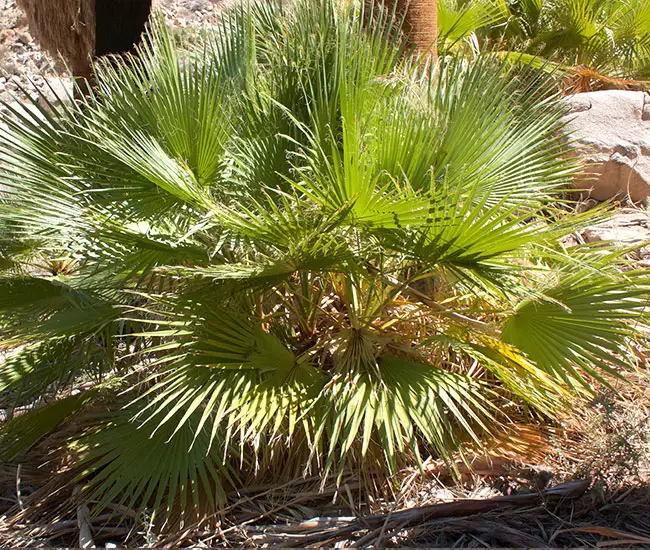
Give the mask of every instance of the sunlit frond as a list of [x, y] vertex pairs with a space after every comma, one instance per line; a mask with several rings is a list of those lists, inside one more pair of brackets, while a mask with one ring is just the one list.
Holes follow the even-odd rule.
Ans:
[[[454, 59], [452, 46], [434, 67], [423, 67], [409, 58], [397, 15], [360, 4], [321, 0], [284, 6], [271, 2], [236, 7], [200, 36], [183, 36], [154, 20], [136, 56], [98, 66], [96, 88], [87, 99], [34, 108], [13, 107], [0, 134], [0, 344], [8, 348], [0, 366], [0, 404], [16, 413], [0, 432], [7, 458], [18, 459], [35, 444], [58, 445], [58, 451], [75, 456], [76, 482], [84, 486], [82, 495], [103, 505], [123, 504], [159, 516], [221, 509], [228, 492], [273, 476], [343, 475], [352, 468], [376, 479], [434, 455], [454, 464], [467, 445], [477, 446], [512, 415], [552, 416], [585, 394], [594, 381], [621, 374], [634, 363], [624, 351], [646, 326], [649, 276], [630, 267], [608, 244], [568, 247], [561, 239], [603, 218], [608, 207], [571, 217], [562, 194], [576, 170], [561, 138], [563, 108], [552, 75], [490, 56]], [[508, 7], [500, 0], [457, 2], [441, 16], [451, 22], [444, 40], [474, 42], [470, 27], [500, 18]], [[544, 2], [525, 2], [526, 34], [544, 14]], [[66, 424], [66, 441], [45, 436]]]

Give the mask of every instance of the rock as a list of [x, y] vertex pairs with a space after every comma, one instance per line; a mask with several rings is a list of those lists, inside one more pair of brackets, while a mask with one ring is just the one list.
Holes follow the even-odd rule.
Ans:
[[607, 90], [573, 95], [565, 98], [570, 108], [570, 114], [565, 117], [567, 122], [566, 128], [572, 147], [585, 163], [583, 175], [574, 182], [577, 188], [590, 191], [591, 197], [600, 200], [615, 198], [629, 198], [636, 202], [650, 198], [650, 94], [638, 91]]
[[28, 46], [31, 44], [32, 40], [31, 36], [26, 32], [24, 32], [17, 36], [17, 41], [26, 46]]
[[46, 82], [41, 83], [37, 83], [40, 93], [38, 97], [38, 102], [42, 107], [46, 107], [48, 101], [49, 101], [55, 104], [62, 102], [71, 101], [73, 94], [73, 81], [69, 78], [60, 78], [56, 79], [51, 79]]
[[650, 212], [645, 209], [635, 207], [631, 208], [617, 208], [607, 220], [587, 227], [580, 231], [566, 236], [561, 239], [563, 246], [570, 248], [583, 245], [587, 243], [597, 249], [600, 243], [605, 244], [610, 244], [624, 251], [624, 256], [632, 262], [632, 267], [645, 269], [650, 267]]
[[585, 242], [590, 242], [605, 241], [614, 243], [618, 246], [623, 247], [632, 247], [650, 242], [650, 217], [647, 212], [636, 209], [624, 209], [618, 211], [608, 220], [585, 230], [582, 235]]

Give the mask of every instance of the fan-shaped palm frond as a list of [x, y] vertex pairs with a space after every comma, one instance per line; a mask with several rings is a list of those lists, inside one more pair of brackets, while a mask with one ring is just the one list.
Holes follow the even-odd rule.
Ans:
[[480, 53], [480, 44], [476, 31], [486, 27], [491, 27], [502, 23], [508, 16], [509, 12], [506, 2], [499, 0], [483, 0], [477, 1], [455, 0], [446, 0], [438, 3], [438, 27], [439, 37], [438, 52], [443, 55], [462, 46], [467, 46], [475, 53]]
[[[551, 415], [589, 384], [586, 377], [626, 367], [622, 348], [635, 334], [632, 322], [645, 324], [646, 273], [602, 272], [604, 253], [559, 250], [557, 240], [590, 222], [587, 214], [567, 221], [555, 207], [574, 169], [558, 136], [563, 112], [548, 77], [485, 57], [471, 62], [446, 58], [432, 72], [405, 58], [397, 24], [386, 14], [325, 0], [281, 9], [266, 3], [225, 13], [220, 26], [191, 41], [171, 36], [161, 23], [155, 24], [139, 54], [127, 63], [116, 60], [99, 68], [97, 90], [82, 104], [65, 104], [38, 111], [16, 109], [0, 139], [2, 274], [0, 278], [3, 340], [16, 347], [0, 368], [0, 400], [16, 410], [0, 437], [23, 438], [14, 455], [75, 414], [67, 446], [79, 456], [87, 497], [105, 504], [120, 502], [166, 514], [177, 508], [219, 507], [227, 491], [255, 478], [343, 472], [353, 465], [384, 474], [432, 453], [449, 459], [469, 441], [477, 442], [524, 404]], [[79, 383], [89, 388], [77, 399], [69, 393]]]

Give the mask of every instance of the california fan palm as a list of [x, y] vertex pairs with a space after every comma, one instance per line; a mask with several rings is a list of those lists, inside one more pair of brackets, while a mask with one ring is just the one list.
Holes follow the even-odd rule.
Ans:
[[[49, 109], [15, 108], [0, 139], [2, 342], [9, 356], [0, 367], [0, 404], [14, 413], [2, 429], [2, 458], [15, 461], [34, 445], [54, 445], [54, 453], [75, 455], [76, 482], [90, 501], [147, 507], [160, 513], [194, 503], [218, 508], [228, 490], [257, 479], [344, 473], [350, 467], [384, 475], [430, 455], [450, 458], [469, 441], [478, 441], [512, 416], [555, 413], [601, 376], [626, 368], [626, 347], [643, 321], [649, 282], [644, 272], [618, 270], [624, 260], [604, 244], [596, 248], [565, 244], [562, 238], [580, 229], [594, 215], [564, 216], [560, 196], [573, 171], [558, 137], [562, 110], [550, 84], [528, 70], [507, 69], [490, 59], [446, 61], [433, 73], [405, 55], [394, 24], [385, 16], [327, 0], [283, 9], [265, 3], [225, 15], [221, 25], [190, 44], [156, 25], [138, 58], [124, 66], [114, 63], [98, 70], [98, 90], [81, 105], [64, 102]], [[65, 438], [42, 438], [65, 427]]]
[[[518, 0], [509, 4], [502, 25], [494, 27], [488, 31], [498, 42], [500, 46], [511, 50], [535, 55], [567, 67], [582, 70], [588, 80], [582, 84], [588, 86], [589, 75], [597, 77], [601, 75], [609, 78], [648, 80], [650, 75], [650, 3], [646, 0]], [[478, 34], [483, 34], [489, 29], [485, 28]]]

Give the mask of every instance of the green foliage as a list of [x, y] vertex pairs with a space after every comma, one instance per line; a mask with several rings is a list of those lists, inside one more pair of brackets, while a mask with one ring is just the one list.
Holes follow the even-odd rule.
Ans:
[[[486, 20], [469, 17], [465, 18], [467, 25], [463, 27], [463, 41], [475, 50], [496, 48], [515, 53], [538, 56], [553, 64], [568, 67], [583, 67], [612, 78], [630, 78], [644, 81], [650, 78], [650, 2], [646, 0], [513, 0], [490, 4], [493, 9], [483, 10]], [[442, 14], [458, 9], [458, 0], [442, 0]], [[462, 2], [460, 8], [472, 12], [476, 2]], [[450, 25], [445, 14], [440, 20], [444, 30]]]
[[467, 47], [475, 54], [480, 52], [481, 46], [477, 30], [502, 25], [504, 20], [508, 18], [509, 12], [507, 3], [502, 0], [479, 0], [475, 1], [459, 0], [440, 0], [438, 4], [438, 45], [439, 53], [443, 54]]
[[[15, 456], [67, 421], [67, 449], [79, 455], [87, 498], [150, 508], [161, 515], [187, 506], [219, 508], [229, 490], [256, 479], [343, 472], [352, 467], [384, 475], [433, 455], [450, 459], [469, 442], [478, 442], [512, 415], [531, 410], [554, 414], [589, 383], [589, 376], [627, 367], [624, 348], [644, 321], [648, 275], [615, 269], [626, 262], [606, 248], [561, 248], [558, 241], [592, 221], [594, 216], [562, 217], [560, 196], [575, 168], [564, 156], [559, 134], [563, 111], [547, 77], [488, 58], [473, 61], [446, 59], [432, 72], [408, 61], [395, 23], [381, 13], [325, 0], [284, 9], [267, 3], [228, 12], [219, 27], [188, 43], [156, 24], [137, 58], [102, 66], [95, 95], [80, 104], [17, 110], [0, 137], [1, 186], [0, 224], [2, 343], [13, 348], [0, 368], [0, 406], [14, 408], [15, 416], [0, 434]], [[70, 395], [79, 383], [91, 389]]]

